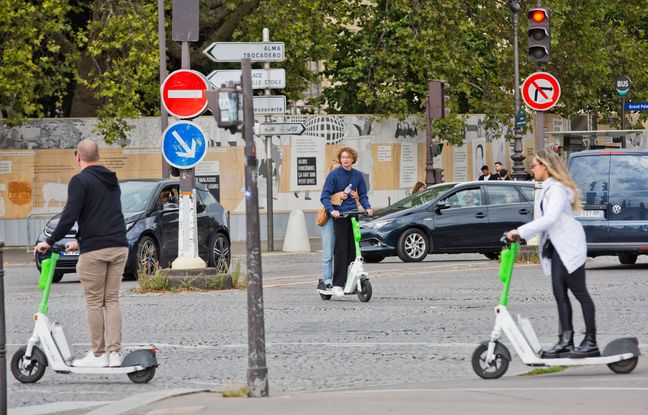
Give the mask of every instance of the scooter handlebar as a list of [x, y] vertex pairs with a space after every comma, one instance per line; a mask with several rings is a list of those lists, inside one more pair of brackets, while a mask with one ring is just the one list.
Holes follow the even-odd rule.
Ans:
[[366, 211], [362, 210], [349, 210], [351, 211], [340, 212], [340, 214], [336, 219], [351, 217], [365, 216], [369, 216]]

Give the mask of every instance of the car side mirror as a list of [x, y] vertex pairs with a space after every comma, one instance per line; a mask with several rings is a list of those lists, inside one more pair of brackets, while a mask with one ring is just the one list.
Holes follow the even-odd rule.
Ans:
[[440, 201], [442, 202], [438, 202], [435, 207], [435, 211], [439, 214], [440, 214], [442, 210], [447, 209], [451, 207], [450, 203], [446, 201]]
[[201, 213], [206, 209], [206, 205], [202, 203], [198, 202], [196, 206], [196, 211], [197, 213]]

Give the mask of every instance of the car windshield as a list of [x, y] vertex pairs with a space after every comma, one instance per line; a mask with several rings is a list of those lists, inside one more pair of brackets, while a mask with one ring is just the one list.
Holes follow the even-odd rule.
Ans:
[[424, 191], [416, 193], [398, 201], [389, 206], [395, 208], [399, 208], [403, 209], [412, 207], [422, 205], [427, 203], [446, 191], [454, 187], [456, 184], [446, 184], [442, 185], [436, 185]]
[[155, 190], [157, 186], [157, 182], [141, 181], [128, 181], [120, 183], [122, 212], [134, 212], [143, 211], [146, 207], [147, 202], [151, 199], [151, 195]]

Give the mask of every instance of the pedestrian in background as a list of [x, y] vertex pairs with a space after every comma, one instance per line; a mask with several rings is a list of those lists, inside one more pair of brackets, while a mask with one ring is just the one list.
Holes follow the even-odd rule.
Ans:
[[[585, 264], [587, 257], [587, 245], [583, 226], [574, 218], [574, 213], [580, 210], [579, 190], [569, 175], [563, 161], [552, 151], [540, 150], [535, 153], [532, 168], [532, 173], [535, 180], [544, 182], [540, 199], [539, 216], [529, 223], [507, 233], [507, 239], [521, 238], [527, 240], [539, 233], [541, 242], [541, 263], [545, 275], [551, 275], [553, 292], [557, 304], [559, 319], [559, 341], [552, 347], [543, 351], [543, 357], [550, 358], [564, 357], [579, 358], [598, 356], [599, 350], [596, 341], [595, 307], [586, 286]], [[585, 322], [586, 334], [579, 347], [574, 349], [573, 337], [574, 333], [572, 322], [572, 309], [568, 294], [570, 290], [580, 303]]]
[[[128, 253], [128, 242], [126, 236], [126, 228], [120, 200], [121, 192], [116, 174], [99, 164], [99, 152], [97, 144], [93, 140], [83, 139], [78, 145], [74, 154], [81, 171], [72, 177], [68, 185], [67, 202], [56, 227], [47, 239], [37, 244], [34, 249], [41, 253], [47, 252], [53, 244], [64, 237], [76, 222], [78, 223], [77, 241], [68, 243], [67, 252], [81, 250], [76, 269], [83, 287], [86, 304], [86, 312], [90, 333], [92, 350], [88, 352], [84, 358], [73, 360], [73, 366], [82, 367], [118, 367], [122, 364], [121, 341], [122, 316], [119, 304], [119, 290]], [[106, 339], [109, 345], [106, 350]]]
[[503, 168], [498, 171], [499, 176], [499, 180], [511, 180], [510, 174], [509, 173], [507, 169], [503, 169]]
[[[325, 290], [332, 289], [333, 275], [333, 255], [335, 239], [333, 219], [330, 216], [326, 223], [321, 228], [322, 256], [322, 277], [318, 283], [318, 289]], [[338, 192], [330, 197], [335, 200], [335, 205], [340, 205], [342, 201], [349, 196], [343, 192]], [[329, 174], [341, 165], [338, 160], [333, 160], [329, 169]]]

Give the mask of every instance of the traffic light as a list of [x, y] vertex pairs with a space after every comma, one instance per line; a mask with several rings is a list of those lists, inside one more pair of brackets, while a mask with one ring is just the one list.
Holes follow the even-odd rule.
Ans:
[[530, 8], [528, 11], [528, 56], [531, 62], [547, 62], [549, 59], [551, 50], [550, 43], [550, 19], [549, 10], [546, 8]]
[[435, 185], [436, 184], [443, 183], [444, 181], [444, 173], [443, 175], [444, 170], [440, 168], [434, 168]]

